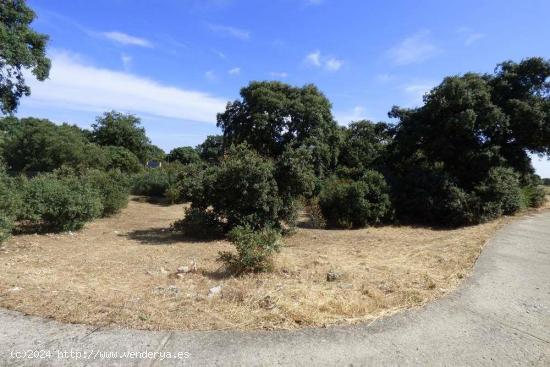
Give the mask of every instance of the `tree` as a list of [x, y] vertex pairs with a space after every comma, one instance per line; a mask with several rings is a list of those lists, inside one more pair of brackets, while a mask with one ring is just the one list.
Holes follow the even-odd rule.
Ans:
[[[510, 168], [519, 174], [519, 181], [522, 186], [531, 185], [534, 171], [527, 152], [549, 154], [550, 146], [550, 62], [536, 57], [518, 63], [508, 62], [498, 65], [494, 75], [469, 73], [459, 76], [448, 77], [424, 97], [424, 106], [414, 109], [402, 109], [394, 107], [389, 116], [399, 118], [399, 123], [395, 130], [395, 138], [390, 147], [390, 152], [395, 202], [399, 212], [406, 207], [403, 192], [418, 193], [424, 190], [416, 172], [424, 172], [425, 181], [434, 183], [438, 190], [428, 190], [425, 195], [416, 195], [415, 218], [430, 218], [429, 212], [417, 213], [422, 208], [430, 208], [434, 193], [439, 191], [453, 203], [453, 212], [460, 207], [458, 212], [469, 213], [463, 218], [474, 222], [495, 216], [476, 213], [474, 207], [484, 208], [492, 202], [491, 196], [497, 195], [496, 186], [483, 184], [497, 175], [507, 178], [500, 181], [510, 185], [514, 181], [508, 173], [497, 168]], [[498, 209], [495, 213], [504, 213], [508, 210]], [[398, 192], [406, 186], [406, 191]], [[489, 187], [485, 191], [480, 187]]]
[[201, 159], [197, 150], [191, 147], [187, 146], [185, 147], [181, 147], [172, 149], [166, 157], [165, 159], [169, 162], [179, 161], [181, 163], [185, 165], [187, 164], [198, 163]]
[[312, 151], [312, 158], [319, 175], [335, 167], [338, 150], [338, 128], [331, 113], [331, 103], [314, 85], [310, 84], [303, 87], [294, 87], [277, 81], [265, 82], [252, 82], [246, 87], [242, 88], [240, 92], [242, 99], [228, 103], [225, 112], [218, 114], [217, 121], [217, 126], [223, 130], [225, 146], [246, 142], [263, 156], [275, 158], [282, 154], [286, 146], [295, 147], [304, 146]]
[[219, 135], [208, 135], [204, 142], [197, 146], [196, 149], [199, 152], [200, 158], [209, 163], [218, 163], [223, 155], [223, 136]]
[[30, 69], [32, 73], [38, 80], [43, 81], [48, 77], [51, 64], [50, 60], [46, 57], [46, 47], [48, 40], [48, 36], [34, 31], [30, 26], [35, 17], [35, 13], [27, 6], [23, 0], [3, 0], [0, 5], [0, 109], [4, 115], [16, 111], [21, 96], [29, 96], [31, 91], [24, 78], [24, 69]]
[[382, 122], [374, 123], [367, 120], [361, 120], [350, 124], [348, 128], [344, 130], [342, 146], [338, 162], [341, 173], [346, 176], [350, 176], [354, 178], [360, 177], [366, 169], [373, 168], [378, 165], [383, 165], [380, 161], [387, 146], [391, 141], [392, 138], [389, 125]]
[[145, 129], [140, 126], [141, 122], [139, 118], [130, 114], [124, 114], [114, 111], [105, 113], [97, 118], [95, 123], [92, 126], [92, 134], [94, 142], [104, 146], [117, 146], [126, 148], [133, 153], [143, 162], [146, 160], [150, 149], [150, 142], [145, 133]]

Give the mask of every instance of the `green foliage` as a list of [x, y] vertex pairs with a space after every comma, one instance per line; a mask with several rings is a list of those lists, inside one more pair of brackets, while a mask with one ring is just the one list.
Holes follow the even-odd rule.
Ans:
[[4, 153], [6, 162], [11, 170], [19, 172], [50, 172], [64, 165], [75, 167], [89, 167], [97, 164], [96, 158], [102, 161], [102, 155], [99, 148], [89, 143], [82, 130], [75, 126], [65, 124], [57, 125], [49, 121], [32, 118], [23, 118], [16, 124], [5, 125], [6, 142], [4, 144]]
[[550, 178], [543, 178], [542, 181], [543, 185], [548, 186], [550, 186]]
[[84, 182], [94, 188], [100, 194], [102, 205], [102, 216], [108, 216], [119, 212], [121, 209], [126, 207], [128, 203], [130, 188], [130, 184], [127, 176], [118, 171], [107, 171], [92, 170], [85, 173], [85, 174], [82, 178]]
[[172, 230], [179, 232], [188, 237], [199, 239], [207, 239], [216, 238], [222, 236], [224, 232], [224, 228], [223, 225], [212, 211], [195, 208], [186, 209], [184, 218], [172, 224]]
[[312, 228], [319, 229], [324, 229], [327, 225], [326, 219], [324, 217], [321, 208], [319, 204], [319, 197], [313, 197], [315, 198], [308, 199], [305, 204], [305, 209], [310, 219], [308, 224]]
[[78, 230], [88, 221], [100, 216], [103, 210], [101, 194], [89, 183], [76, 176], [66, 176], [62, 177], [56, 174], [41, 174], [30, 180], [26, 186], [23, 195], [24, 208], [19, 218], [25, 220], [31, 224], [51, 231], [61, 231]]
[[544, 187], [538, 186], [526, 186], [522, 188], [522, 208], [526, 208], [530, 207], [535, 208], [541, 207], [544, 203], [546, 199], [546, 192]]
[[229, 148], [228, 153], [219, 167], [211, 167], [204, 173], [201, 187], [194, 195], [192, 202], [193, 207], [205, 210], [210, 207], [217, 216], [225, 220], [228, 228], [243, 225], [247, 225], [256, 229], [268, 226], [278, 227], [283, 217], [283, 204], [278, 192], [277, 184], [274, 177], [274, 167], [272, 162], [264, 159], [245, 145]]
[[219, 135], [208, 135], [204, 142], [197, 146], [196, 149], [199, 153], [201, 159], [207, 163], [216, 164], [222, 159], [223, 155], [223, 136]]
[[92, 135], [93, 141], [102, 146], [114, 146], [126, 148], [133, 153], [143, 162], [147, 160], [149, 151], [151, 150], [150, 142], [145, 133], [145, 129], [140, 126], [141, 122], [139, 118], [130, 114], [124, 114], [114, 111], [105, 113], [97, 118], [95, 123], [92, 126]]
[[475, 204], [477, 212], [475, 222], [483, 222], [497, 218], [502, 215], [510, 215], [515, 213], [521, 209], [522, 192], [519, 183], [519, 176], [513, 169], [501, 167], [497, 167], [490, 170], [488, 176], [475, 188], [476, 200]]
[[15, 218], [17, 217], [20, 210], [21, 203], [20, 196], [20, 190], [16, 182], [6, 175], [4, 168], [0, 163], [0, 243], [9, 237], [13, 228]]
[[187, 164], [182, 168], [182, 172], [178, 175], [176, 183], [172, 189], [172, 202], [186, 202], [190, 201], [194, 198], [201, 198], [203, 191], [203, 182], [204, 176], [208, 167], [201, 163]]
[[312, 84], [299, 88], [275, 81], [265, 82], [252, 82], [246, 87], [242, 88], [240, 92], [242, 100], [237, 100], [228, 104], [224, 113], [218, 114], [217, 121], [217, 126], [223, 130], [225, 146], [246, 142], [255, 150], [265, 156], [274, 158], [282, 154], [287, 146], [297, 147], [304, 146], [312, 150], [312, 159], [318, 174], [323, 174], [334, 166], [338, 153], [338, 143], [339, 135], [338, 128], [331, 113], [331, 105], [327, 98]]
[[363, 227], [369, 224], [377, 224], [388, 218], [391, 214], [392, 209], [389, 194], [389, 189], [383, 176], [379, 173], [375, 171], [366, 171], [364, 175], [360, 180], [356, 181], [336, 179], [331, 179], [326, 183], [321, 192], [319, 199], [319, 204], [323, 215], [329, 227], [350, 228], [358, 228]]
[[105, 161], [101, 168], [108, 170], [119, 170], [125, 173], [135, 173], [139, 172], [143, 170], [143, 166], [140, 162], [136, 155], [127, 149], [123, 147], [113, 146], [106, 146], [102, 148]]
[[165, 157], [166, 161], [171, 162], [177, 161], [184, 165], [198, 163], [201, 159], [198, 152], [194, 148], [186, 146], [188, 147], [182, 147], [176, 148], [170, 151], [170, 153]]
[[380, 122], [376, 123], [366, 120], [352, 122], [344, 132], [343, 141], [338, 163], [341, 176], [356, 179], [360, 177], [365, 170], [383, 164], [383, 162], [380, 162], [386, 147], [391, 140], [391, 136], [389, 126], [385, 123]]
[[46, 57], [46, 47], [48, 40], [48, 36], [34, 31], [30, 26], [35, 17], [35, 13], [26, 4], [24, 0], [2, 1], [0, 6], [0, 111], [5, 114], [16, 111], [20, 97], [30, 95], [30, 87], [25, 84], [24, 71], [29, 69], [37, 80], [42, 81], [48, 77], [51, 64], [50, 60]]
[[155, 197], [163, 197], [168, 190], [175, 190], [180, 175], [185, 167], [178, 162], [173, 163], [166, 163], [160, 168], [148, 169], [132, 177], [132, 193], [136, 195], [141, 195]]
[[231, 272], [238, 274], [246, 272], [257, 272], [268, 271], [272, 269], [272, 258], [273, 254], [280, 251], [281, 245], [280, 233], [276, 230], [271, 228], [264, 228], [259, 231], [247, 226], [239, 226], [231, 230], [228, 235], [230, 240], [236, 248], [237, 253], [225, 252], [220, 252], [218, 260], [224, 263], [227, 269]]

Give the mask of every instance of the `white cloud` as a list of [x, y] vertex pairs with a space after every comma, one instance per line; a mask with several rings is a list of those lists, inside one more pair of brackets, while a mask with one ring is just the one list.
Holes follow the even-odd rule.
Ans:
[[121, 61], [123, 65], [124, 69], [125, 70], [129, 70], [129, 69], [131, 65], [133, 60], [132, 56], [126, 55], [127, 54], [122, 54], [121, 57]]
[[228, 70], [228, 74], [231, 75], [239, 75], [241, 71], [242, 70], [238, 67], [234, 67], [236, 68], [231, 68], [233, 69]]
[[473, 29], [466, 27], [462, 27], [457, 30], [457, 34], [458, 33], [464, 36], [465, 36], [464, 42], [465, 46], [469, 46], [481, 39], [485, 37], [486, 35], [482, 33], [474, 31]]
[[288, 77], [288, 73], [284, 72], [269, 72], [270, 76], [274, 78], [284, 78]]
[[214, 32], [225, 36], [229, 36], [235, 38], [243, 40], [248, 40], [250, 37], [250, 32], [246, 30], [241, 29], [229, 26], [225, 26], [216, 24], [209, 24], [209, 26], [210, 30]]
[[323, 67], [329, 71], [336, 71], [340, 69], [344, 63], [343, 60], [333, 57], [329, 57], [323, 56], [319, 50], [309, 53], [304, 59], [304, 64], [315, 67]]
[[152, 48], [153, 44], [149, 41], [143, 38], [140, 38], [116, 31], [106, 32], [100, 33], [105, 37], [115, 42], [126, 45], [139, 46], [141, 47]]
[[423, 104], [423, 99], [424, 95], [430, 91], [434, 87], [435, 83], [431, 82], [419, 82], [417, 83], [413, 83], [403, 86], [403, 91], [407, 96], [407, 100], [404, 107], [415, 107], [419, 106]]
[[423, 30], [405, 39], [397, 45], [389, 50], [388, 53], [393, 62], [398, 65], [404, 65], [421, 62], [426, 60], [441, 52], [441, 50], [432, 42], [430, 30]]
[[312, 65], [313, 66], [317, 66], [317, 67], [321, 66], [321, 59], [320, 61], [321, 54], [319, 50], [318, 50], [308, 54], [305, 59], [306, 64]]
[[350, 122], [362, 120], [369, 119], [366, 115], [366, 109], [362, 106], [356, 106], [350, 111], [344, 111], [340, 113], [336, 113], [335, 116], [336, 121], [341, 125], [348, 125]]
[[83, 64], [77, 58], [66, 53], [58, 52], [51, 55], [52, 63], [49, 79], [41, 83], [32, 78], [28, 78], [33, 94], [24, 102], [29, 104], [59, 110], [63, 109], [98, 113], [113, 109], [137, 114], [196, 121], [210, 123], [216, 123], [216, 113], [224, 110], [227, 99], [215, 97], [203, 92], [188, 90], [167, 85], [142, 77], [125, 72], [116, 71]]
[[325, 63], [325, 68], [330, 71], [336, 71], [340, 69], [343, 64], [343, 61], [335, 58], [329, 58]]
[[205, 72], [205, 78], [210, 81], [214, 81], [218, 78], [213, 70], [210, 70]]

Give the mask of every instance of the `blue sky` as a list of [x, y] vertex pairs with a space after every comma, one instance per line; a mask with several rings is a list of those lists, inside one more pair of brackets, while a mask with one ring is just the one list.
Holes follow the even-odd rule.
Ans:
[[[87, 128], [102, 111], [114, 109], [139, 115], [153, 143], [167, 150], [179, 146], [199, 144], [207, 135], [219, 133], [215, 125], [215, 114], [223, 110], [226, 102], [237, 98], [239, 89], [250, 81], [274, 79], [297, 85], [315, 83], [333, 103], [333, 112], [340, 125], [359, 119], [385, 120], [392, 105], [411, 107], [419, 105], [423, 94], [447, 75], [461, 74], [468, 71], [491, 72], [497, 63], [509, 59], [517, 61], [530, 56], [550, 57], [549, 0], [503, 1], [468, 0], [454, 1], [425, 0], [407, 1], [294, 0], [249, 1], [227, 0], [105, 0], [83, 1], [32, 0], [28, 3], [39, 15], [32, 27], [51, 36], [48, 52], [53, 64], [49, 79], [43, 83], [31, 82], [32, 96], [23, 100], [17, 115], [45, 117], [58, 122], [71, 122]], [[545, 177], [550, 177], [550, 162], [535, 159], [536, 170]]]

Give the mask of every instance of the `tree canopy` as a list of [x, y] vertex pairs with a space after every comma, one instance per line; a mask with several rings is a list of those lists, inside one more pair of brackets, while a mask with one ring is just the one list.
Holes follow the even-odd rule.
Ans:
[[97, 118], [95, 123], [92, 126], [92, 133], [93, 141], [104, 146], [113, 146], [124, 147], [133, 153], [143, 162], [148, 159], [148, 156], [151, 149], [149, 138], [145, 135], [145, 130], [141, 125], [141, 120], [136, 116], [129, 114], [124, 114], [114, 111], [105, 113]]
[[282, 154], [286, 146], [296, 147], [303, 146], [312, 151], [312, 158], [316, 165], [318, 172], [322, 173], [335, 165], [338, 152], [338, 128], [331, 112], [331, 103], [314, 85], [310, 84], [300, 87], [295, 87], [276, 81], [265, 81], [261, 82], [252, 82], [247, 86], [241, 89], [242, 100], [238, 100], [228, 103], [225, 112], [218, 114], [218, 121], [217, 126], [223, 130], [224, 144], [228, 146], [245, 142], [264, 156], [276, 157]]
[[50, 60], [46, 57], [46, 47], [48, 40], [48, 36], [34, 31], [30, 26], [35, 17], [35, 13], [26, 4], [24, 0], [3, 0], [0, 7], [0, 111], [5, 114], [13, 112], [17, 109], [20, 97], [30, 95], [30, 87], [25, 83], [24, 70], [29, 69], [38, 80], [43, 81], [48, 77], [51, 64]]

